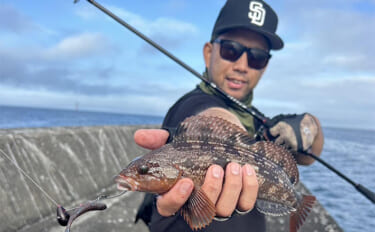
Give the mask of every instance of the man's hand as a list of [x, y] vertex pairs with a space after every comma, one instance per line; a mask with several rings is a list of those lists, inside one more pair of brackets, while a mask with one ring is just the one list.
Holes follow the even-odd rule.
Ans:
[[270, 129], [270, 134], [276, 138], [275, 143], [284, 145], [294, 151], [302, 152], [310, 149], [319, 131], [319, 127], [317, 123], [312, 115], [306, 113], [306, 114], [281, 117], [279, 121]]
[[269, 132], [272, 136], [276, 137], [275, 143], [283, 145], [295, 152], [296, 156], [297, 163], [303, 165], [309, 165], [313, 163], [315, 159], [301, 153], [306, 151], [318, 156], [321, 154], [323, 147], [324, 142], [324, 138], [320, 123], [318, 119], [310, 114], [307, 113], [299, 115], [279, 115], [270, 120], [274, 123]]
[[[224, 175], [224, 171], [219, 165], [212, 165], [208, 170], [202, 188], [208, 197], [216, 206], [217, 216], [224, 217], [229, 217], [236, 208], [241, 211], [247, 211], [253, 208], [255, 203], [258, 191], [258, 184], [254, 169], [249, 165], [247, 164], [241, 167], [238, 163], [229, 163], [226, 168], [225, 173], [225, 181], [223, 185]], [[157, 209], [160, 215], [167, 217], [175, 214], [185, 203], [194, 189], [193, 180], [185, 178], [177, 182], [170, 191], [158, 197], [157, 202]], [[163, 130], [146, 130], [142, 129], [137, 131], [134, 136], [135, 142], [142, 147], [150, 149], [155, 149], [160, 147], [165, 144], [169, 135], [167, 131]]]

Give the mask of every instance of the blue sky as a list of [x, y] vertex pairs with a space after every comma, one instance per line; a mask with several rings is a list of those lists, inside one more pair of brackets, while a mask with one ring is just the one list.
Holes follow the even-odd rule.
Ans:
[[[78, 105], [82, 110], [143, 114], [164, 115], [169, 107], [184, 93], [191, 90], [199, 80], [164, 56], [84, 0], [76, 4], [67, 0], [45, 1], [8, 1], [0, 1], [0, 105], [28, 106], [35, 107], [73, 109]], [[278, 12], [279, 18], [278, 34], [285, 40], [284, 50], [274, 52], [267, 70], [255, 91], [255, 105], [270, 117], [280, 113], [300, 113], [308, 111], [319, 117], [323, 126], [333, 126], [375, 129], [375, 44], [375, 0], [335, 0], [327, 1], [269, 0], [269, 4]], [[127, 1], [101, 0], [100, 3], [153, 39], [199, 72], [203, 71], [202, 46], [209, 38], [215, 18], [225, 0], [199, 0]]]

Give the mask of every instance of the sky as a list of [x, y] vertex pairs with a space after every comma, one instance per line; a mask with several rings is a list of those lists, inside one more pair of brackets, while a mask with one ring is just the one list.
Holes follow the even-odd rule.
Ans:
[[[75, 4], [70, 0], [43, 1], [39, 0], [0, 0], [0, 105], [69, 109], [138, 114], [165, 115], [169, 107], [180, 97], [199, 83], [198, 79], [110, 18], [86, 1], [82, 0]], [[317, 116], [323, 126], [352, 128], [375, 129], [375, 4], [375, 0], [269, 0], [268, 2], [278, 14], [279, 22], [277, 33], [286, 43], [282, 50], [271, 52], [273, 56], [264, 75], [254, 91], [254, 105], [269, 117], [282, 113], [298, 113], [309, 112]], [[133, 1], [97, 0], [104, 6], [199, 72], [204, 70], [202, 51], [204, 43], [208, 41], [217, 15], [226, 0], [141, 0]]]

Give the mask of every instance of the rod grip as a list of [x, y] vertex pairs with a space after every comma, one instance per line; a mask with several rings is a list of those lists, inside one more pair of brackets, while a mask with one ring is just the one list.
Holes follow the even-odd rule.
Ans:
[[360, 192], [368, 199], [373, 203], [375, 204], [375, 193], [371, 191], [365, 187], [360, 184], [357, 184], [356, 187], [356, 189]]

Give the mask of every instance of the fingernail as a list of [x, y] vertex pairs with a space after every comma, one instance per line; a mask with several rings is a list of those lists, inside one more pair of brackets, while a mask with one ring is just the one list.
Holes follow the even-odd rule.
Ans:
[[245, 166], [246, 174], [249, 176], [253, 175], [253, 173], [252, 168], [248, 165]]
[[239, 175], [240, 171], [240, 165], [236, 163], [233, 163], [231, 166], [231, 171], [233, 175]]
[[185, 183], [182, 183], [179, 189], [180, 193], [184, 195], [186, 195], [190, 190], [192, 186], [191, 183], [187, 182], [183, 182]]
[[222, 172], [220, 167], [216, 166], [214, 166], [212, 171], [213, 177], [218, 178], [222, 177], [221, 176], [221, 172]]

